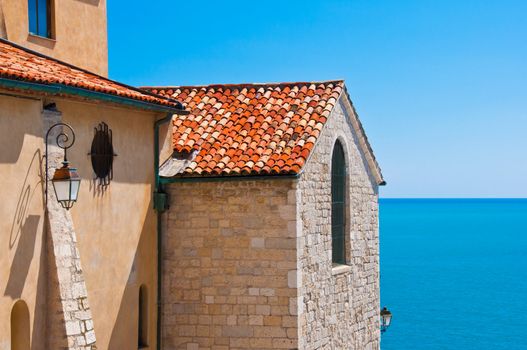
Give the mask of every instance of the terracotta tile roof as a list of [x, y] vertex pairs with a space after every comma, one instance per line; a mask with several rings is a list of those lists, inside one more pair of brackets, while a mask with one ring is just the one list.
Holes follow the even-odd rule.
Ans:
[[176, 152], [184, 154], [197, 153], [182, 172], [182, 176], [214, 176], [299, 174], [310, 154], [325, 123], [344, 88], [344, 81], [313, 82], [266, 84], [220, 85], [156, 88], [145, 88], [155, 93], [180, 100], [190, 112], [190, 115], [174, 118], [173, 146]]
[[[155, 95], [155, 94], [116, 82], [95, 74], [24, 48], [5, 40], [0, 39], [0, 78], [16, 81], [21, 81], [30, 83], [34, 83], [48, 87], [69, 87], [81, 89], [93, 92], [116, 96], [131, 100], [139, 101], [169, 109], [179, 109], [182, 107], [179, 102], [170, 98]], [[63, 90], [59, 90], [59, 94], [68, 95], [68, 92], [63, 92]]]

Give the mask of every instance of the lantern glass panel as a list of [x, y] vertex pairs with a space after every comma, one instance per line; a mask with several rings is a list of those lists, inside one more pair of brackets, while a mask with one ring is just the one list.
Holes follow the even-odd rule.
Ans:
[[389, 315], [385, 315], [384, 318], [384, 322], [386, 327], [389, 327], [391, 322], [391, 318], [392, 318], [391, 314], [387, 314]]
[[69, 179], [65, 179], [67, 180], [55, 180], [54, 179], [53, 184], [57, 198], [59, 202], [65, 201], [69, 201], [71, 197], [70, 196], [70, 183], [71, 183]]
[[74, 179], [76, 180], [71, 180], [71, 193], [70, 200], [75, 201], [77, 200], [79, 190], [80, 186], [80, 179]]

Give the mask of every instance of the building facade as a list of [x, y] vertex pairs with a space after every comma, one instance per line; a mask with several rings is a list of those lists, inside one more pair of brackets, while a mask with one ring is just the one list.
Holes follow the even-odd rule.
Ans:
[[[180, 103], [120, 84], [2, 40], [0, 46], [0, 130], [5, 146], [1, 153], [0, 171], [2, 183], [0, 194], [2, 198], [0, 236], [4, 252], [1, 256], [0, 285], [3, 289], [0, 298], [0, 349], [93, 349], [96, 344], [99, 349], [137, 348], [140, 329], [144, 329], [143, 345], [156, 346], [157, 230], [157, 215], [153, 208], [152, 194], [155, 186], [155, 122], [182, 112]], [[47, 131], [57, 123], [66, 123], [75, 130], [75, 143], [68, 151], [68, 159], [82, 177], [78, 201], [68, 212], [57, 203], [51, 182], [45, 194], [46, 164], [50, 179], [64, 156], [64, 151], [56, 146], [66, 140], [57, 137], [58, 127], [46, 138]], [[111, 172], [103, 178], [97, 174], [95, 164], [100, 155], [112, 160]], [[97, 135], [104, 125], [109, 130], [105, 138], [111, 146], [111, 153], [99, 153]], [[144, 310], [139, 329], [140, 303]]]
[[[107, 79], [106, 0], [12, 0], [0, 5], [0, 136], [5, 146], [0, 153], [0, 246], [4, 248], [0, 258], [0, 350], [83, 349], [379, 349], [379, 287], [378, 186], [385, 183], [343, 82], [223, 85], [170, 88], [135, 88]], [[82, 178], [77, 202], [68, 211], [59, 204], [51, 179], [65, 157], [62, 145], [73, 140], [69, 127], [74, 130], [75, 140], [66, 157]]]
[[378, 188], [384, 181], [342, 81], [314, 83], [220, 85], [200, 87], [152, 88], [155, 92], [181, 100], [192, 114], [174, 120], [173, 148], [176, 154], [161, 167], [171, 205], [163, 220], [163, 345], [176, 349], [379, 349], [379, 267]]
[[60, 60], [104, 76], [108, 74], [107, 20], [106, 11], [106, 0], [11, 0], [2, 2], [0, 9], [0, 38], [2, 38]]

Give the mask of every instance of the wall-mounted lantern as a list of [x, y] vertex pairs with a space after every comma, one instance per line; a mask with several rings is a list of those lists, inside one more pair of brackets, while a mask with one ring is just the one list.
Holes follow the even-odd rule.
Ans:
[[385, 306], [380, 312], [381, 334], [382, 333], [384, 333], [389, 327], [391, 323], [392, 318], [392, 314]]
[[52, 182], [57, 199], [63, 208], [69, 210], [77, 200], [81, 180], [76, 169], [69, 166], [69, 162], [67, 159], [67, 149], [71, 148], [75, 142], [75, 134], [73, 129], [70, 125], [63, 123], [57, 123], [50, 127], [46, 134], [46, 151], [45, 155], [46, 161], [46, 185], [45, 183], [46, 200], [47, 202], [48, 186], [48, 137], [52, 129], [56, 127], [65, 127], [69, 129], [69, 135], [62, 130], [56, 137], [56, 143], [58, 147], [64, 150], [64, 157], [61, 168], [55, 169]]

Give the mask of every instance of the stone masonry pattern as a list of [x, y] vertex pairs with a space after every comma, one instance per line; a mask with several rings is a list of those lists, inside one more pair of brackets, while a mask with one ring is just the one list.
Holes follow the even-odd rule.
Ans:
[[[178, 182], [168, 185], [171, 207], [164, 216], [163, 267], [163, 349], [337, 349], [378, 350], [380, 345], [379, 318], [379, 301], [378, 185], [360, 145], [360, 141], [352, 125], [357, 124], [352, 106], [345, 95], [341, 95], [324, 128], [300, 178], [271, 177], [257, 180], [243, 179], [214, 181]], [[331, 259], [331, 155], [337, 138], [342, 142], [347, 156], [348, 188], [348, 207], [347, 265], [333, 266]]]
[[261, 181], [247, 180], [189, 183], [177, 183], [169, 186], [171, 208], [165, 218], [164, 256], [163, 303], [163, 349], [293, 349], [297, 347], [296, 235], [296, 192], [294, 180], [284, 179]]
[[[378, 187], [358, 146], [359, 141], [352, 127], [353, 110], [349, 102], [341, 97], [334, 109], [319, 139], [315, 149], [298, 184], [298, 220], [302, 223], [298, 250], [300, 287], [299, 292], [300, 305], [299, 328], [299, 349], [379, 349], [380, 336], [379, 329], [379, 254], [378, 219]], [[331, 160], [334, 145], [337, 139], [341, 141], [347, 156], [348, 190], [349, 188], [347, 223], [347, 266], [332, 266], [331, 241]]]

